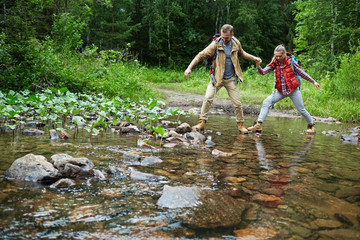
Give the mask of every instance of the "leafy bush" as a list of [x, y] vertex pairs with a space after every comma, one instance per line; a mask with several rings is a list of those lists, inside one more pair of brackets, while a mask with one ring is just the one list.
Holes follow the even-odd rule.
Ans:
[[328, 82], [328, 90], [334, 95], [339, 98], [358, 99], [360, 95], [360, 77], [359, 73], [360, 65], [360, 48], [353, 55], [349, 54], [345, 54], [341, 59], [340, 67], [336, 69], [336, 73], [334, 77]]
[[4, 91], [12, 90], [19, 91], [26, 89], [34, 92], [46, 89], [49, 87], [61, 88], [65, 87], [74, 92], [92, 92], [103, 93], [109, 97], [118, 96], [125, 99], [130, 98], [137, 101], [156, 97], [155, 92], [143, 81], [142, 74], [142, 69], [136, 59], [134, 60], [127, 51], [113, 51], [113, 50], [97, 52], [97, 48], [94, 46], [87, 48], [82, 54], [75, 51], [56, 51], [54, 46], [58, 44], [50, 39], [42, 41], [31, 39], [22, 44], [6, 44], [6, 36], [2, 33], [0, 40], [0, 65], [1, 71], [0, 75], [2, 82], [0, 89]]
[[53, 38], [56, 43], [56, 48], [60, 51], [73, 51], [78, 49], [82, 44], [82, 38], [81, 34], [85, 26], [85, 23], [81, 21], [77, 18], [73, 16], [68, 13], [64, 13], [59, 16], [54, 15], [55, 19], [52, 28]]

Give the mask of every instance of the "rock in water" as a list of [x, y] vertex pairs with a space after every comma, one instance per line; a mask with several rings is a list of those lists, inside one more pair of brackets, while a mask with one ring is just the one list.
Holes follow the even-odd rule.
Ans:
[[93, 176], [93, 172], [91, 171], [94, 167], [94, 164], [88, 159], [84, 157], [80, 158], [74, 158], [71, 156], [67, 154], [54, 154], [51, 158], [51, 163], [53, 163], [54, 167], [58, 169], [59, 171], [59, 175], [62, 177], [74, 178], [83, 177], [88, 177]]
[[161, 163], [164, 161], [162, 160], [158, 157], [154, 156], [147, 156], [149, 157], [145, 157], [141, 162], [142, 167], [143, 166], [147, 166], [159, 163]]
[[57, 130], [52, 129], [49, 131], [50, 137], [50, 139], [53, 140], [59, 139], [59, 136], [57, 132], [55, 131]]
[[75, 182], [73, 180], [66, 178], [62, 178], [64, 179], [61, 179], [54, 183], [49, 187], [54, 188], [65, 188], [70, 187], [75, 185]]
[[28, 136], [39, 136], [44, 134], [44, 131], [36, 129], [26, 129], [23, 131], [23, 135]]
[[62, 139], [67, 139], [71, 137], [71, 135], [65, 131], [63, 130], [61, 130], [59, 138], [60, 137]]
[[182, 124], [175, 128], [175, 132], [181, 134], [188, 133], [186, 132], [191, 132], [191, 126], [187, 123], [182, 123]]
[[165, 185], [162, 195], [158, 201], [158, 206], [164, 208], [169, 208], [175, 219], [179, 220], [194, 228], [206, 228], [229, 227], [240, 224], [242, 220], [241, 218], [242, 214], [247, 207], [247, 203], [232, 197], [226, 194], [209, 190], [202, 190], [197, 187], [186, 187], [182, 186], [178, 187], [172, 187]]
[[163, 177], [152, 174], [140, 172], [133, 168], [130, 168], [131, 172], [130, 177], [132, 180], [139, 181], [149, 181], [147, 182], [153, 181], [157, 181], [163, 179]]
[[185, 187], [183, 186], [173, 187], [166, 185], [164, 187], [162, 196], [160, 198], [157, 203], [158, 206], [161, 207], [173, 209], [187, 207], [193, 207], [197, 205], [198, 203], [200, 193], [200, 189], [197, 187]]
[[12, 178], [18, 180], [36, 182], [54, 181], [57, 177], [58, 171], [50, 162], [48, 162], [44, 156], [31, 154], [24, 155], [25, 156], [14, 161], [10, 168], [4, 173], [8, 178]]

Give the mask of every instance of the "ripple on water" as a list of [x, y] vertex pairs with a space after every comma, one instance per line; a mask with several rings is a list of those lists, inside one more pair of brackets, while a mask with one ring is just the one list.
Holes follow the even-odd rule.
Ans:
[[[104, 181], [96, 179], [75, 181], [76, 185], [65, 189], [55, 189], [40, 185], [19, 183], [0, 178], [0, 234], [8, 238], [21, 239], [58, 238], [93, 239], [174, 238], [247, 237], [264, 236], [282, 239], [295, 238], [336, 238], [340, 236], [348, 236], [358, 240], [360, 232], [360, 177], [359, 146], [350, 144], [342, 144], [339, 138], [318, 134], [311, 137], [301, 134], [306, 126], [302, 119], [268, 118], [262, 134], [237, 135], [235, 121], [225, 116], [213, 116], [207, 123], [206, 137], [210, 137], [216, 145], [211, 147], [193, 146], [178, 146], [161, 150], [142, 149], [137, 146], [138, 136], [119, 135], [109, 132], [93, 138], [90, 146], [86, 131], [80, 133], [78, 139], [69, 139], [65, 141], [51, 142], [46, 135], [34, 138], [17, 135], [14, 140], [10, 135], [0, 135], [0, 175], [7, 169], [14, 160], [28, 153], [44, 155], [48, 160], [54, 153], [65, 153], [78, 157], [86, 157], [93, 161], [100, 171], [109, 173]], [[202, 189], [228, 194], [234, 198], [244, 200], [252, 204], [253, 208], [244, 214], [243, 222], [233, 229], [192, 229], [168, 218], [166, 211], [159, 209], [156, 204], [161, 195], [165, 184], [172, 186], [197, 186]], [[159, 157], [162, 161], [148, 166], [133, 165], [123, 160], [123, 155], [128, 152], [135, 152], [142, 157], [149, 156]], [[317, 123], [317, 131], [347, 131], [348, 125], [333, 125]], [[130, 166], [139, 172], [156, 176], [152, 181], [131, 178]], [[196, 118], [186, 118], [190, 125], [196, 122]], [[229, 154], [217, 155], [211, 154], [215, 150]], [[158, 141], [150, 144], [158, 146]], [[108, 171], [112, 167], [113, 171]]]

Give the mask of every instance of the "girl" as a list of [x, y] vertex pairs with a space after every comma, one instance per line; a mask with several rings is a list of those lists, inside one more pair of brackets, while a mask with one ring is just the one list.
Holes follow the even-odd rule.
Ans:
[[272, 60], [263, 70], [260, 65], [261, 62], [257, 61], [256, 63], [258, 71], [262, 76], [272, 71], [276, 72], [275, 73], [275, 86], [274, 93], [264, 100], [258, 119], [253, 126], [248, 128], [249, 131], [253, 131], [262, 132], [262, 123], [266, 117], [268, 113], [270, 107], [275, 103], [287, 97], [289, 97], [292, 101], [299, 112], [304, 118], [308, 124], [308, 128], [306, 132], [310, 134], [315, 133], [314, 123], [310, 115], [306, 110], [303, 104], [302, 96], [299, 87], [299, 82], [296, 77], [295, 72], [299, 74], [303, 78], [312, 83], [316, 86], [316, 89], [320, 89], [320, 85], [305, 72], [304, 72], [296, 62], [297, 61], [292, 61], [292, 55], [288, 53], [283, 45], [280, 45], [275, 48], [274, 53]]

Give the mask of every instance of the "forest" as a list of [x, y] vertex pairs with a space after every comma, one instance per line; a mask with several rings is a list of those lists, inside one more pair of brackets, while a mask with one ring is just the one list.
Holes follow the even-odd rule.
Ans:
[[[115, 96], [136, 101], [158, 97], [152, 86], [183, 88], [187, 91], [205, 91], [209, 62], [200, 63], [191, 79], [185, 79], [183, 72], [195, 55], [209, 44], [213, 35], [219, 32], [222, 25], [228, 23], [234, 26], [236, 36], [246, 52], [262, 58], [264, 67], [272, 59], [274, 47], [283, 43], [289, 52], [294, 53], [303, 69], [321, 84], [322, 90], [316, 92], [313, 86], [304, 86], [304, 95], [308, 94], [309, 110], [315, 115], [347, 121], [360, 121], [360, 47], [360, 0], [192, 0], [22, 0], [0, 0], [0, 95], [7, 95], [9, 91], [20, 92], [26, 90], [32, 92], [42, 92], [50, 87], [59, 89], [65, 87], [72, 92], [101, 93], [109, 97]], [[273, 86], [273, 75], [263, 79], [256, 73], [253, 62], [241, 60], [242, 67], [248, 80], [244, 82], [241, 90], [244, 94], [244, 102], [247, 102], [246, 96], [267, 95]], [[285, 102], [279, 105], [280, 110], [288, 108], [291, 104]], [[261, 102], [252, 101], [250, 96], [248, 103], [258, 106]], [[0, 111], [6, 107], [0, 105]]]

